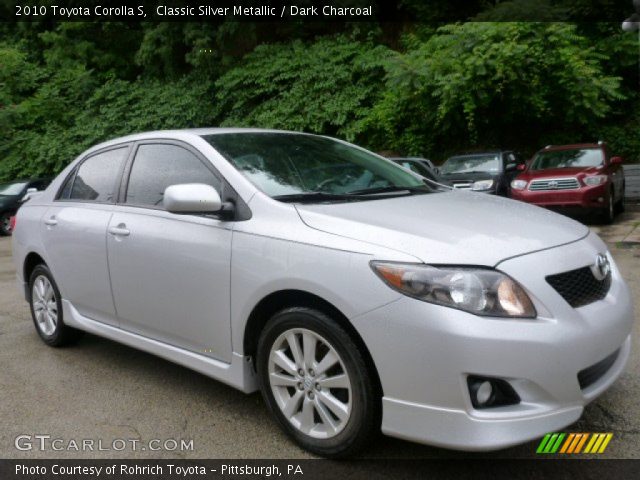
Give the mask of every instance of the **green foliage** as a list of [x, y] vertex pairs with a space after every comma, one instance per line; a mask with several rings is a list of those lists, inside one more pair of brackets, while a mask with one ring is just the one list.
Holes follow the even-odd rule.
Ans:
[[547, 4], [560, 11], [580, 8], [597, 16], [597, 0], [545, 0], [536, 7], [531, 0], [452, 2], [435, 7], [416, 0], [400, 0], [400, 8], [410, 15], [427, 15], [434, 23], [378, 24], [264, 23], [210, 22], [204, 23], [26, 22], [0, 25], [0, 180], [56, 173], [88, 146], [120, 135], [146, 130], [216, 125], [252, 126], [300, 130], [338, 136], [377, 150], [390, 150], [440, 159], [446, 154], [470, 148], [502, 146], [532, 152], [544, 144], [607, 140], [614, 152], [636, 161], [640, 160], [640, 104], [637, 35], [621, 33], [619, 24], [592, 22], [578, 25], [553, 23], [473, 22], [437, 27], [462, 9], [466, 18], [489, 20], [511, 18], [520, 7], [543, 15]]
[[571, 24], [545, 23], [501, 23], [472, 22], [445, 26], [429, 39], [405, 54], [397, 53], [387, 64], [387, 87], [383, 98], [366, 121], [377, 144], [412, 153], [453, 150], [476, 146], [538, 146], [540, 138], [548, 131], [562, 132], [567, 138], [582, 130], [593, 131], [610, 110], [613, 103], [624, 99], [620, 89], [620, 78], [608, 75], [601, 64], [605, 59]]
[[391, 54], [387, 48], [350, 40], [342, 36], [330, 38], [322, 38], [310, 45], [297, 41], [287, 44], [262, 45], [246, 56], [240, 64], [223, 75], [216, 83], [216, 97], [219, 117], [224, 119], [223, 125], [249, 126], [298, 130], [336, 135], [353, 140], [362, 132], [357, 128], [360, 120], [366, 116], [381, 91], [383, 74], [382, 61]]

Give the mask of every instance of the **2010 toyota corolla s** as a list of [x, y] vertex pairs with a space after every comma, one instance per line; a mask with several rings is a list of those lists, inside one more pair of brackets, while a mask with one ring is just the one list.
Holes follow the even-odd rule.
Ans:
[[246, 392], [260, 389], [278, 424], [303, 447], [323, 456], [342, 456], [354, 453], [376, 432], [434, 445], [471, 450], [495, 449], [526, 441], [577, 421], [585, 405], [608, 388], [621, 373], [628, 358], [633, 314], [629, 291], [604, 243], [585, 226], [540, 208], [505, 199], [443, 189], [385, 159], [353, 145], [325, 137], [289, 132], [234, 129], [202, 129], [145, 133], [118, 139], [91, 148], [68, 166], [44, 193], [32, 199], [19, 210], [13, 239], [15, 264], [39, 334], [48, 345], [59, 346], [77, 339], [81, 330], [104, 336], [186, 366]]

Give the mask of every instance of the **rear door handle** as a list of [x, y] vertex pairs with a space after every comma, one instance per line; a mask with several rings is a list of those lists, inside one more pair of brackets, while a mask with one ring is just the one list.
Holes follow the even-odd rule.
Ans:
[[128, 230], [124, 224], [121, 224], [116, 227], [110, 227], [108, 230], [109, 233], [115, 236], [128, 236], [130, 235], [130, 231]]
[[45, 222], [44, 223], [49, 226], [54, 226], [58, 224], [58, 222], [54, 215], [49, 218], [50, 219], [45, 220]]

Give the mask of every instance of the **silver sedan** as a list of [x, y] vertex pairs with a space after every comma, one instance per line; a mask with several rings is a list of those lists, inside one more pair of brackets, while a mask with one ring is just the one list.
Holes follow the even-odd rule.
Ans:
[[378, 432], [423, 443], [468, 450], [498, 449], [532, 439], [577, 421], [585, 405], [606, 390], [620, 376], [629, 356], [633, 314], [629, 291], [604, 243], [583, 225], [543, 209], [501, 198], [445, 189], [383, 158], [344, 141], [299, 133], [251, 129], [202, 129], [145, 133], [117, 139], [93, 147], [67, 166], [44, 193], [32, 197], [18, 212], [13, 239], [14, 262], [38, 333], [46, 344], [56, 347], [77, 341], [84, 330], [163, 357], [249, 393], [260, 389], [277, 423], [299, 444], [318, 455], [337, 457], [353, 454]]

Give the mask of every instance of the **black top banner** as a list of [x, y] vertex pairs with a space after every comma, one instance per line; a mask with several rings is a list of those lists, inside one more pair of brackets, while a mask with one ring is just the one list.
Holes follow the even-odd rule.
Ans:
[[459, 21], [612, 22], [633, 21], [639, 13], [640, 0], [497, 0], [493, 8], [486, 10], [487, 2], [483, 0], [392, 0], [388, 1], [362, 0], [208, 0], [195, 1], [163, 0], [76, 1], [70, 0], [0, 0], [0, 21], [9, 22], [74, 21], [163, 22], [300, 22], [402, 22], [447, 23]]

